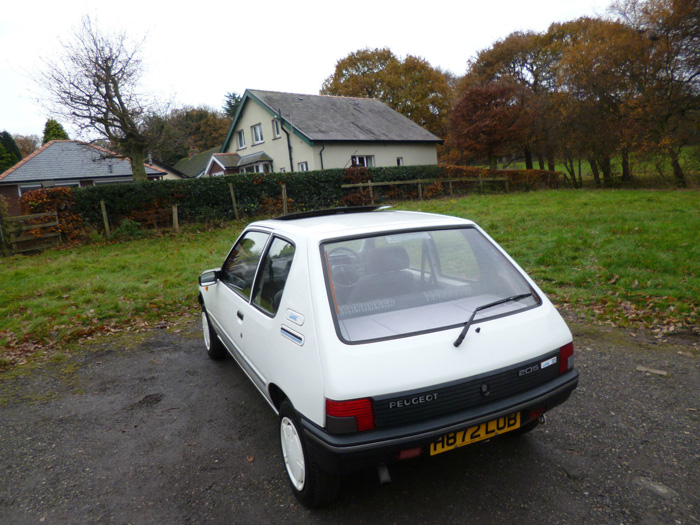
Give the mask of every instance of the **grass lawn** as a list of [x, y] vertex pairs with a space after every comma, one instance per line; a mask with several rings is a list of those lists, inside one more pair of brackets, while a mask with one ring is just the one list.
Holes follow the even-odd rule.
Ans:
[[[621, 326], [647, 327], [660, 333], [695, 329], [699, 324], [700, 298], [700, 193], [693, 191], [572, 191], [562, 190], [399, 203], [396, 207], [457, 215], [475, 220], [523, 266], [556, 303], [589, 318]], [[163, 326], [197, 311], [196, 278], [201, 271], [219, 265], [244, 224], [231, 222], [226, 228], [210, 231], [192, 225], [180, 234], [53, 250], [30, 256], [15, 256], [2, 259], [0, 274], [0, 370], [38, 355], [47, 355], [93, 334], [158, 325]]]

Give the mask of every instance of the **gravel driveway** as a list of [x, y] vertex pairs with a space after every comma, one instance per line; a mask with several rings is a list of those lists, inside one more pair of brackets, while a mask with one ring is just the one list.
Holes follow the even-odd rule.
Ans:
[[0, 381], [0, 523], [378, 523], [682, 523], [700, 523], [700, 350], [697, 337], [677, 337], [664, 342], [619, 330], [573, 324], [581, 384], [568, 402], [550, 413], [547, 424], [520, 438], [505, 437], [438, 456], [408, 461], [390, 467], [392, 484], [380, 485], [375, 471], [361, 472], [344, 479], [339, 500], [330, 508], [312, 512], [298, 505], [287, 486], [278, 447], [276, 417], [233, 361], [210, 362], [201, 345], [198, 323], [186, 323], [181, 330], [118, 334], [89, 344], [79, 355]]

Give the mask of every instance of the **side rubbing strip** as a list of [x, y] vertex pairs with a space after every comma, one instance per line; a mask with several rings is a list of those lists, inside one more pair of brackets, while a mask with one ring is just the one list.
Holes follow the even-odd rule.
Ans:
[[283, 325], [280, 327], [280, 332], [282, 336], [290, 340], [299, 346], [303, 346], [304, 342], [304, 336], [294, 331]]

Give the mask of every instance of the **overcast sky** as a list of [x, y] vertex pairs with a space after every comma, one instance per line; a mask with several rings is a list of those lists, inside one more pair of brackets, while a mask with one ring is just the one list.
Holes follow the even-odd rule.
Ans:
[[[242, 94], [246, 88], [310, 94], [317, 94], [324, 80], [333, 73], [337, 61], [357, 49], [388, 47], [401, 58], [408, 54], [423, 57], [431, 64], [460, 76], [465, 73], [467, 61], [480, 50], [516, 31], [544, 31], [553, 22], [604, 14], [610, 0], [501, 0], [421, 2], [390, 2], [379, 0], [354, 0], [347, 2], [320, 0], [289, 0], [169, 2], [118, 0], [99, 2], [92, 0], [13, 0], [4, 5], [0, 28], [0, 128], [14, 134], [42, 134], [45, 122], [50, 116], [36, 101], [43, 96], [30, 77], [60, 49], [60, 41], [67, 41], [83, 15], [89, 15], [101, 29], [123, 31], [136, 41], [145, 38], [143, 53], [145, 71], [142, 90], [177, 105], [206, 105], [220, 110], [227, 92], [234, 91]], [[62, 122], [74, 139], [69, 123]]]

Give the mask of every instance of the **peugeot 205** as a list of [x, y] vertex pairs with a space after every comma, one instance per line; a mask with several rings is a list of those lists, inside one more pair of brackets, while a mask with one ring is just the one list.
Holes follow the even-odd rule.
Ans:
[[385, 478], [387, 463], [423, 455], [432, 456], [506, 433], [525, 433], [536, 427], [545, 413], [566, 400], [579, 383], [571, 332], [551, 302], [515, 261], [474, 222], [450, 216], [362, 207], [300, 213], [252, 223], [244, 229], [220, 267], [199, 275], [199, 297], [204, 340], [209, 357], [219, 359], [230, 353], [278, 416], [282, 457], [292, 490], [302, 503], [312, 508], [329, 503], [337, 496], [340, 474], [356, 469], [376, 466]]

